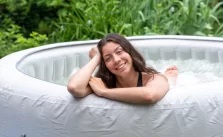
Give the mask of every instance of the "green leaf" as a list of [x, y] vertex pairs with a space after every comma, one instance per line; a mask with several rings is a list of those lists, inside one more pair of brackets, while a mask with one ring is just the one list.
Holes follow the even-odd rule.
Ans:
[[210, 30], [212, 30], [213, 29], [210, 23], [206, 24], [205, 24], [204, 28]]
[[206, 36], [206, 34], [200, 31], [198, 31], [194, 33], [194, 35], [201, 36]]

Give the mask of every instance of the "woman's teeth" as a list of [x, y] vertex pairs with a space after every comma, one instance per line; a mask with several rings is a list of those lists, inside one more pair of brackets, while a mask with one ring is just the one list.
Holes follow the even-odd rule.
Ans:
[[120, 69], [124, 67], [125, 65], [125, 63], [121, 65], [116, 69]]

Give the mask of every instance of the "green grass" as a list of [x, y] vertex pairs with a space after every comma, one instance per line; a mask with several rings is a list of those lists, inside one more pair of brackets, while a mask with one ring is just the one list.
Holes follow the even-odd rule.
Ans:
[[85, 0], [79, 0], [79, 2], [71, 2], [71, 6], [65, 8], [60, 10], [59, 15], [59, 22], [54, 22], [52, 25], [57, 28], [55, 32], [51, 35], [52, 41], [64, 41], [83, 40], [100, 38], [107, 33], [114, 32], [122, 34], [126, 36], [139, 35], [153, 35], [157, 34], [174, 35], [191, 35], [214, 36], [223, 36], [223, 31], [222, 20], [219, 21], [220, 15], [223, 11], [223, 8], [220, 7], [223, 3], [222, 1], [210, 8], [211, 2], [202, 0], [190, 1], [192, 0], [152, 0], [148, 1], [122, 0], [110, 0], [112, 1], [100, 0], [89, 1]]

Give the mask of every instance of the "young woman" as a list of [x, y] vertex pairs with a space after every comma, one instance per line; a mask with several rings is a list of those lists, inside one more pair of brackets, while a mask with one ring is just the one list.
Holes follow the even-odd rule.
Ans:
[[[168, 79], [175, 81], [177, 77], [178, 73], [178, 68], [175, 66], [169, 67], [164, 74], [164, 75], [158, 72], [154, 69], [149, 67], [146, 67], [144, 58], [136, 50], [128, 40], [122, 36], [114, 33], [110, 33], [99, 41], [98, 45], [90, 50], [89, 55], [91, 59], [87, 64], [71, 77], [67, 87], [69, 92], [76, 97], [84, 97], [94, 92], [98, 96], [120, 101], [131, 103], [154, 103], [158, 101], [163, 98], [169, 89]], [[99, 64], [99, 69], [94, 78], [92, 74]]]

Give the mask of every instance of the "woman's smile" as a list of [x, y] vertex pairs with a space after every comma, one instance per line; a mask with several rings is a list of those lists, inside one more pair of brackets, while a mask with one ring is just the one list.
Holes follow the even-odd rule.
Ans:
[[124, 63], [122, 64], [117, 67], [116, 66], [116, 70], [120, 70], [120, 69], [124, 68], [126, 63]]

